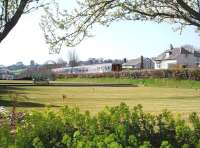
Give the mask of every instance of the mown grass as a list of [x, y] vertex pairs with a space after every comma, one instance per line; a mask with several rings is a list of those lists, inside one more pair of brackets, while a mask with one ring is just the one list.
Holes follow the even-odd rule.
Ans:
[[[89, 83], [106, 84], [110, 83], [115, 84], [136, 84], [140, 86], [154, 87], [158, 87], [175, 88], [184, 88], [199, 89], [200, 87], [200, 81], [186, 80], [167, 79], [150, 79], [152, 78], [146, 79], [139, 79], [121, 78], [112, 78], [107, 77], [103, 78], [74, 78], [60, 79], [55, 80], [57, 81], [52, 81], [49, 83]], [[32, 83], [32, 81], [28, 80], [0, 80], [0, 86], [1, 84], [2, 83]]]
[[[10, 94], [18, 93], [20, 103], [18, 104], [20, 110], [29, 109], [42, 109], [47, 106], [54, 106], [55, 108], [60, 107], [66, 105], [73, 106], [78, 106], [82, 111], [86, 110], [90, 110], [92, 113], [96, 113], [103, 109], [106, 105], [109, 106], [113, 106], [118, 105], [122, 102], [126, 103], [130, 106], [134, 106], [138, 104], [142, 104], [145, 111], [158, 113], [164, 109], [167, 109], [175, 113], [187, 114], [191, 112], [200, 112], [200, 82], [198, 81], [185, 80], [163, 79], [130, 79], [108, 78], [71, 78], [67, 79], [61, 79], [50, 83], [95, 83], [132, 84], [138, 84], [139, 87], [126, 88], [120, 87], [66, 87], [20, 87], [5, 87], [0, 85], [0, 106], [2, 105], [11, 108], [12, 104], [10, 100]], [[31, 83], [31, 81], [0, 81], [0, 83], [4, 83], [8, 82], [13, 83]], [[66, 98], [63, 101], [63, 96]]]
[[56, 81], [59, 83], [95, 83], [106, 83], [123, 84], [123, 83], [130, 84], [136, 84], [144, 86], [155, 87], [160, 87], [177, 88], [200, 88], [200, 81], [186, 80], [167, 79], [142, 79], [118, 78], [111, 78], [107, 77], [109, 78], [74, 78], [60, 79]]
[[[62, 106], [67, 105], [72, 107], [77, 106], [83, 111], [88, 110], [94, 114], [102, 110], [106, 106], [113, 106], [118, 105], [122, 102], [124, 102], [131, 107], [140, 104], [143, 106], [145, 111], [155, 113], [160, 113], [163, 109], [167, 109], [175, 113], [179, 113], [187, 115], [192, 112], [200, 112], [200, 89], [173, 88], [151, 87], [87, 87], [43, 87], [10, 87], [4, 88], [0, 87], [0, 106], [7, 102], [11, 104], [4, 105], [11, 109], [12, 104], [10, 102], [10, 94], [14, 94], [17, 93], [19, 102], [21, 102], [18, 108], [21, 110], [42, 109], [46, 106], [54, 106], [55, 109]], [[65, 96], [63, 101], [63, 95]], [[2, 90], [7, 89], [4, 91]]]
[[0, 84], [3, 83], [32, 83], [32, 81], [30, 80], [0, 80]]

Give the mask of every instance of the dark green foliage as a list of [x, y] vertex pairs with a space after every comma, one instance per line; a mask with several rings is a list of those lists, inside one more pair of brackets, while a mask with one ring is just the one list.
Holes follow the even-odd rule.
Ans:
[[0, 136], [1, 147], [8, 147], [13, 145], [18, 148], [60, 148], [139, 148], [177, 148], [181, 147], [185, 148], [196, 147], [200, 147], [200, 117], [195, 113], [190, 114], [190, 123], [186, 123], [186, 121], [180, 118], [175, 119], [171, 113], [167, 111], [163, 111], [160, 115], [154, 115], [143, 112], [141, 104], [130, 110], [126, 104], [122, 103], [118, 106], [114, 107], [107, 107], [95, 116], [91, 116], [89, 112], [81, 113], [78, 108], [72, 108], [66, 107], [58, 112], [48, 110], [45, 112], [32, 112], [27, 115], [22, 123], [18, 124], [15, 137], [15, 144], [14, 141], [14, 136], [10, 136], [9, 127], [5, 125], [1, 125]]
[[171, 148], [171, 143], [170, 145], [168, 141], [163, 141], [161, 144], [160, 148]]
[[1, 124], [0, 125], [0, 148], [5, 148], [12, 145], [13, 143], [13, 138], [12, 138], [10, 133], [10, 129], [8, 125], [9, 124], [3, 124], [5, 123]]

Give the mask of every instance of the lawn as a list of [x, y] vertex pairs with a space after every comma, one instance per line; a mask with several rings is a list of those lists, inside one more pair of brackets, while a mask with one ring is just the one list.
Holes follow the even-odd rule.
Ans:
[[[74, 106], [78, 106], [82, 111], [87, 110], [91, 111], [94, 114], [103, 109], [106, 105], [109, 106], [119, 105], [121, 101], [124, 102], [131, 107], [138, 104], [142, 104], [145, 111], [154, 113], [158, 113], [164, 109], [167, 109], [175, 113], [179, 113], [187, 115], [190, 112], [200, 112], [200, 93], [199, 89], [177, 88], [153, 87], [146, 87], [142, 86], [138, 87], [49, 87], [45, 86], [33, 87], [6, 87], [0, 86], [0, 106], [2, 105], [6, 106], [10, 108], [12, 104], [10, 101], [11, 95], [17, 93], [20, 101], [18, 105], [19, 110], [42, 109], [46, 106], [53, 106], [55, 109], [62, 106], [67, 105], [74, 107]], [[63, 94], [66, 97], [63, 101]]]
[[58, 83], [106, 83], [123, 84], [136, 84], [142, 86], [155, 87], [159, 87], [176, 88], [195, 88], [200, 89], [200, 81], [188, 80], [183, 80], [169, 79], [165, 78], [161, 79], [150, 78], [146, 79], [139, 79], [121, 78], [117, 78], [103, 77], [101, 78], [75, 78], [59, 79], [55, 82]]
[[[121, 78], [113, 78], [109, 77], [95, 78], [79, 78], [79, 77], [77, 78], [58, 79], [55, 81], [50, 81], [50, 83], [83, 83], [104, 84], [132, 84], [142, 86], [152, 87], [156, 87], [175, 88], [185, 88], [196, 89], [200, 89], [200, 81], [186, 80], [182, 80], [168, 79], [164, 78], [166, 79], [139, 79]], [[7, 83], [32, 83], [32, 81], [30, 80], [0, 80], [0, 85]]]

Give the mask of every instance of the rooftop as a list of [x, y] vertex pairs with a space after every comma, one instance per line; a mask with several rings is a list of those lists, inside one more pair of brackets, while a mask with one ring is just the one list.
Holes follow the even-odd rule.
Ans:
[[[165, 51], [159, 55], [154, 59], [155, 61], [168, 60], [174, 60], [181, 54], [194, 54], [194, 56], [199, 57], [200, 57], [200, 52], [196, 50], [189, 50], [182, 47], [180, 48], [176, 48], [170, 49]], [[168, 53], [168, 56], [165, 55]]]

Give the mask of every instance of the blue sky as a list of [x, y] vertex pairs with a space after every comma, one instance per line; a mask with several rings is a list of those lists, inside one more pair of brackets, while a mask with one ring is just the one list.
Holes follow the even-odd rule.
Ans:
[[[114, 23], [109, 27], [97, 26], [92, 32], [95, 37], [85, 39], [82, 43], [75, 48], [79, 56], [79, 60], [85, 60], [91, 57], [99, 58], [99, 57], [116, 59], [129, 58], [127, 59], [135, 58], [142, 55], [148, 57], [155, 57], [163, 51], [169, 48], [169, 45], [172, 44], [176, 47], [186, 44], [190, 44], [196, 47], [200, 48], [200, 37], [198, 33], [196, 33], [194, 27], [189, 27], [184, 29], [181, 35], [177, 32], [174, 32], [172, 28], [174, 26], [164, 23], [158, 24], [151, 22], [142, 22], [124, 21]], [[8, 36], [0, 45], [1, 54], [0, 55], [0, 64], [7, 65], [13, 64], [19, 61], [29, 64], [31, 59], [41, 64], [48, 60], [56, 60], [60, 58], [67, 60], [67, 53], [70, 48], [66, 47], [62, 49], [61, 53], [58, 55], [49, 55], [48, 47], [45, 43], [42, 32], [39, 26], [41, 12], [35, 12], [31, 14], [24, 15], [12, 32]]]

